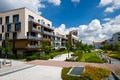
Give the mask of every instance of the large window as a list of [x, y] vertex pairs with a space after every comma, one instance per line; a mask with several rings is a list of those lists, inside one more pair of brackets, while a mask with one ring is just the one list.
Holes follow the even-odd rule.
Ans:
[[4, 25], [2, 25], [2, 32], [4, 32]]
[[2, 17], [0, 17], [0, 24], [2, 24]]
[[9, 16], [6, 16], [6, 20], [5, 18], [6, 22], [7, 25], [9, 22]]
[[19, 15], [13, 15], [13, 22], [19, 22]]
[[11, 24], [8, 24], [7, 27], [7, 32], [11, 31]]
[[21, 31], [21, 23], [16, 23], [15, 26], [15, 31]]

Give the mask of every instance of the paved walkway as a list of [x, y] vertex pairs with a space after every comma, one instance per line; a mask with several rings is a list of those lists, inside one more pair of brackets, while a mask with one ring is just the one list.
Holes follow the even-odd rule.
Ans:
[[40, 66], [38, 65], [36, 66], [22, 70], [9, 74], [8, 75], [0, 76], [0, 80], [62, 80], [61, 77], [61, 72], [62, 68], [60, 67], [45, 66]]
[[22, 64], [20, 65], [12, 66], [1, 68], [0, 69], [0, 76], [6, 75], [11, 73], [15, 72], [29, 68], [34, 66], [35, 65], [26, 64]]
[[78, 62], [71, 62], [59, 61], [55, 61], [41, 60], [35, 60], [27, 63], [30, 64], [38, 65], [51, 66], [62, 67], [66, 67], [79, 66], [83, 66], [88, 65], [92, 66], [101, 67], [107, 68], [113, 71], [118, 68], [120, 68], [120, 64], [106, 64], [92, 63]]
[[48, 60], [57, 61], [65, 61], [68, 57], [69, 54], [69, 58], [73, 57], [70, 55], [74, 53], [72, 52], [71, 52], [68, 54], [69, 53], [59, 55], [54, 57], [52, 58], [54, 59], [50, 59]]

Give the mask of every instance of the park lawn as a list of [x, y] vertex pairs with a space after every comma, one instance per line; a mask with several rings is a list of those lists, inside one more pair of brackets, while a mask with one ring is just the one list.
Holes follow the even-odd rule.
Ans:
[[80, 61], [83, 62], [88, 62], [99, 63], [103, 63], [103, 62], [99, 57], [96, 52], [92, 52], [90, 53], [83, 53], [83, 55]]

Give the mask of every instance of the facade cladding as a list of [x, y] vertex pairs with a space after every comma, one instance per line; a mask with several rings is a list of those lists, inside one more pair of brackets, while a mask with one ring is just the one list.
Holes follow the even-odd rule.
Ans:
[[[5, 39], [7, 36], [11, 43], [11, 47], [13, 48], [15, 54], [16, 53], [27, 53], [35, 51], [39, 51], [41, 50], [42, 42], [45, 39], [49, 39], [51, 41], [51, 45], [55, 46], [54, 47], [54, 49], [59, 49], [61, 48], [66, 49], [65, 43], [66, 45], [67, 39], [66, 34], [65, 34], [54, 29], [53, 30], [52, 23], [52, 22], [37, 14], [30, 10], [26, 8], [20, 8], [18, 9], [12, 10], [0, 13], [0, 45], [4, 47]], [[77, 34], [76, 32], [75, 34]]]

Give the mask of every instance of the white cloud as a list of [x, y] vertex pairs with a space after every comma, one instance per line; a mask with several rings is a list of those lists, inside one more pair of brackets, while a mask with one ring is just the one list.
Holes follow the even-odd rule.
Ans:
[[107, 18], [103, 19], [103, 21], [110, 21], [112, 19], [110, 18]]
[[71, 2], [75, 3], [79, 3], [81, 1], [79, 0], [71, 0]]
[[53, 4], [57, 6], [59, 6], [61, 4], [61, 0], [48, 0], [48, 2]]
[[19, 8], [24, 7], [30, 8], [29, 9], [34, 11], [35, 12], [39, 14], [41, 14], [41, 12], [39, 11], [41, 8], [45, 8], [46, 7], [45, 4], [41, 3], [47, 1], [48, 3], [52, 3], [54, 5], [60, 5], [61, 1], [62, 0], [0, 0], [0, 12], [10, 10]]
[[113, 0], [101, 0], [99, 4], [99, 6], [106, 6], [112, 3]]
[[66, 28], [65, 24], [60, 25], [58, 28], [55, 28], [63, 32], [68, 33], [69, 33], [69, 31], [77, 29], [79, 33], [79, 36], [80, 40], [81, 40], [85, 43], [92, 44], [93, 41], [98, 41], [96, 42], [100, 41], [103, 41], [112, 37], [113, 34], [117, 32], [120, 32], [120, 15], [119, 15], [114, 18], [108, 18], [102, 19], [106, 21], [105, 22], [104, 24], [101, 24], [99, 20], [97, 19], [92, 20], [88, 25], [81, 25], [78, 27]]
[[120, 0], [101, 0], [99, 4], [99, 6], [103, 7], [106, 6], [106, 8], [104, 12], [112, 13], [113, 12], [117, 9], [120, 9]]
[[18, 8], [25, 7], [26, 7], [38, 13], [39, 13], [38, 9], [41, 8], [45, 8], [45, 5], [40, 3], [43, 1], [41, 0], [30, 0], [32, 1], [28, 0], [0, 0], [0, 12], [3, 11], [5, 11]]

